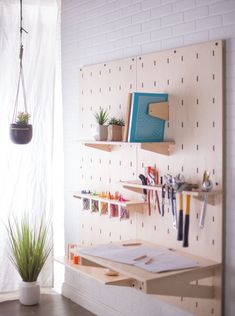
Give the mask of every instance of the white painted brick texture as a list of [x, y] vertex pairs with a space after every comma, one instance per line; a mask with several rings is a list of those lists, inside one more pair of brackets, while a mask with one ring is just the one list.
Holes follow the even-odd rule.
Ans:
[[[235, 191], [234, 179], [235, 173], [235, 64], [235, 0], [62, 0], [62, 67], [63, 93], [65, 128], [64, 132], [65, 144], [65, 193], [66, 197], [65, 204], [65, 219], [68, 215], [75, 219], [77, 215], [76, 204], [69, 199], [70, 190], [76, 191], [76, 180], [72, 178], [77, 174], [79, 166], [77, 162], [79, 159], [76, 155], [76, 150], [78, 135], [78, 125], [77, 108], [79, 103], [78, 96], [78, 71], [80, 66], [90, 64], [147, 53], [160, 50], [217, 39], [226, 39], [226, 126], [225, 130], [227, 151], [226, 164], [227, 176], [226, 180], [227, 190], [226, 198], [227, 206], [226, 237], [226, 290], [226, 316], [234, 316], [235, 302], [234, 298], [235, 288], [234, 272], [235, 268], [235, 219], [234, 204], [232, 197]], [[168, 315], [175, 316], [181, 314], [176, 310], [164, 306], [155, 311], [157, 316]], [[70, 220], [65, 220], [66, 241], [76, 240], [76, 229], [70, 229]]]

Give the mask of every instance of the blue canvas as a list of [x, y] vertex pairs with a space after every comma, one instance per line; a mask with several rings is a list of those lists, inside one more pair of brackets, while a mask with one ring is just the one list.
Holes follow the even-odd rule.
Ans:
[[162, 142], [164, 138], [165, 121], [155, 117], [148, 115], [148, 108], [150, 103], [164, 102], [168, 101], [168, 94], [152, 93], [144, 93], [134, 92], [132, 95], [132, 102], [130, 118], [130, 122], [128, 136], [128, 142]]

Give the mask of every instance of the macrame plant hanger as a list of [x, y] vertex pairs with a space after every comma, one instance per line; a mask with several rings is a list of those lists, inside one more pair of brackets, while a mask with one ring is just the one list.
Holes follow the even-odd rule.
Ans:
[[[19, 74], [17, 86], [15, 102], [12, 120], [12, 124], [10, 126], [10, 136], [12, 141], [17, 144], [26, 144], [30, 142], [32, 138], [32, 125], [28, 124], [28, 121], [30, 116], [28, 112], [27, 106], [26, 93], [24, 76], [23, 67], [23, 50], [24, 52], [23, 43], [23, 32], [28, 33], [23, 27], [22, 1], [20, 0], [20, 49], [19, 58], [20, 62], [19, 66]], [[21, 82], [23, 96], [24, 110], [23, 112], [18, 112], [19, 96], [20, 86]]]

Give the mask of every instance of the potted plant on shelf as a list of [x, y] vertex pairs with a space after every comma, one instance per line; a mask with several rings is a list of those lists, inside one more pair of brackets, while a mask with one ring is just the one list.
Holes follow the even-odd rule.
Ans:
[[18, 112], [17, 118], [15, 123], [10, 124], [10, 137], [13, 143], [18, 144], [26, 144], [30, 142], [32, 138], [33, 129], [31, 124], [29, 124], [30, 114], [26, 112]]
[[49, 223], [46, 223], [42, 217], [40, 221], [37, 221], [38, 225], [34, 224], [30, 224], [29, 219], [24, 215], [21, 220], [14, 219], [13, 224], [9, 218], [8, 223], [7, 230], [9, 238], [10, 250], [10, 260], [11, 260], [22, 279], [19, 290], [19, 300], [24, 305], [34, 305], [39, 303], [40, 299], [40, 286], [37, 280], [40, 273], [52, 249], [52, 245], [48, 237], [49, 228]]
[[108, 140], [111, 141], [121, 141], [122, 139], [122, 130], [125, 123], [123, 119], [117, 119], [114, 117], [113, 117], [109, 120], [108, 125]]
[[94, 136], [97, 141], [106, 141], [107, 139], [108, 133], [108, 129], [106, 125], [105, 124], [108, 120], [108, 113], [106, 109], [100, 108], [100, 110], [95, 113], [95, 117], [96, 121], [98, 124], [95, 135]]

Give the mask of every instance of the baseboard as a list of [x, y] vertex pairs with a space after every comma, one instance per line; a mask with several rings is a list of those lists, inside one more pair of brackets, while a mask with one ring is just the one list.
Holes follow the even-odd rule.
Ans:
[[123, 314], [109, 306], [99, 301], [95, 300], [94, 296], [92, 298], [86, 295], [77, 289], [68, 284], [64, 282], [62, 286], [62, 295], [70, 299], [74, 302], [78, 304], [98, 316], [111, 316], [109, 315], [116, 316], [123, 316]]

